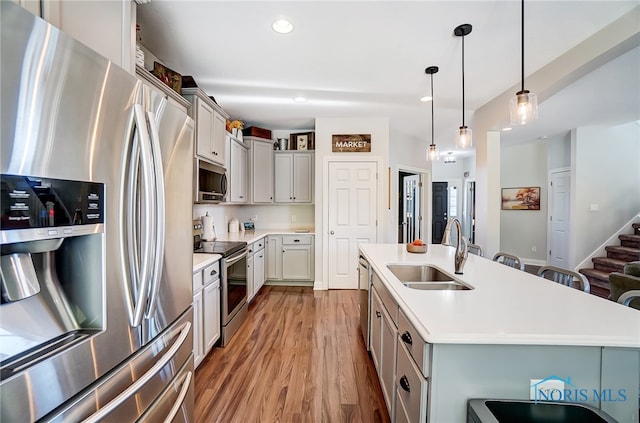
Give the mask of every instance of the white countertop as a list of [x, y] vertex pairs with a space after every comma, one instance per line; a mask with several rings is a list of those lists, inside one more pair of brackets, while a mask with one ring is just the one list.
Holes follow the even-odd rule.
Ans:
[[251, 243], [264, 237], [270, 235], [286, 235], [290, 234], [301, 235], [314, 235], [314, 231], [302, 232], [297, 232], [293, 229], [269, 229], [265, 230], [243, 231], [226, 233], [222, 234], [216, 238], [219, 241], [246, 241], [247, 243]]
[[193, 253], [193, 274], [203, 269], [209, 265], [212, 264], [222, 258], [222, 256], [218, 254], [200, 253]]
[[361, 250], [399, 305], [425, 340], [431, 343], [570, 345], [626, 347], [640, 348], [640, 312], [584, 292], [555, 283], [525, 272], [470, 254], [463, 270], [464, 274], [455, 277], [476, 289], [463, 291], [425, 291], [406, 288], [390, 271], [385, 265], [396, 263], [430, 264], [454, 276], [454, 249], [440, 245], [429, 245], [427, 254], [409, 254], [403, 244], [360, 244]]

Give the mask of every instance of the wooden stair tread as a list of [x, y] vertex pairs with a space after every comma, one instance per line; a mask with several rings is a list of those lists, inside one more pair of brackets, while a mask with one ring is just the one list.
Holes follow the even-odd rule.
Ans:
[[583, 274], [588, 277], [590, 282], [601, 281], [608, 286], [608, 282], [609, 272], [607, 272], [595, 269], [590, 269], [579, 269], [579, 273]]
[[622, 239], [631, 240], [635, 240], [640, 241], [640, 235], [638, 234], [620, 234], [618, 238], [622, 240]]

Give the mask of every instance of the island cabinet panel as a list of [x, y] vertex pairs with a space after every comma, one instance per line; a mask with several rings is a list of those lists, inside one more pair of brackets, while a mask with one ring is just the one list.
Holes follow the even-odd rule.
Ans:
[[[371, 354], [378, 376], [387, 407], [390, 416], [394, 416], [395, 394], [396, 361], [397, 349], [397, 328], [388, 310], [397, 310], [397, 306], [390, 296], [387, 299], [390, 303], [385, 304], [381, 296], [374, 283], [374, 285], [370, 292], [372, 305], [370, 313], [371, 329]], [[377, 276], [374, 272], [373, 279], [375, 280]], [[388, 295], [387, 291], [384, 295]]]
[[383, 311], [384, 309], [381, 301], [374, 288], [370, 291], [371, 299], [370, 319], [371, 325], [371, 337], [370, 341], [371, 345], [371, 355], [374, 366], [380, 375], [380, 366], [382, 354], [382, 325]]
[[417, 367], [405, 345], [400, 342], [398, 346], [396, 373], [396, 416], [399, 411], [406, 414], [406, 420], [410, 422], [426, 422], [428, 380], [424, 378], [421, 372]]
[[399, 337], [399, 343], [404, 345], [410, 356], [414, 361], [418, 368], [425, 378], [430, 376], [430, 367], [431, 345], [425, 342], [410, 322], [402, 310], [399, 310], [399, 317], [398, 331]]

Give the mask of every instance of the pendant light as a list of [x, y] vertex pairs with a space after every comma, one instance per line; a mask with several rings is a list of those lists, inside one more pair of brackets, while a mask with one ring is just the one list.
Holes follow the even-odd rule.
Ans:
[[437, 66], [430, 66], [425, 69], [425, 73], [431, 76], [430, 80], [431, 92], [431, 143], [427, 151], [427, 161], [435, 161], [439, 160], [439, 152], [434, 141], [434, 106], [433, 83], [433, 74], [437, 73], [439, 69]]
[[454, 30], [454, 35], [462, 37], [462, 126], [459, 127], [458, 134], [456, 140], [456, 147], [459, 149], [468, 149], [472, 147], [472, 130], [465, 125], [465, 95], [464, 72], [464, 37], [472, 32], [472, 24], [463, 24], [458, 26]]
[[523, 125], [536, 120], [538, 117], [537, 96], [524, 88], [524, 0], [521, 0], [521, 84], [521, 88], [510, 101], [510, 120], [512, 125], [518, 124]]

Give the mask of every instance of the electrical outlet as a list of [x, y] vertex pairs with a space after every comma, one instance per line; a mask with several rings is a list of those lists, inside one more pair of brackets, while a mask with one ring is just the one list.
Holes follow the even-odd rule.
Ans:
[[537, 247], [535, 246], [536, 245], [532, 246], [531, 250], [533, 251], [531, 252], [536, 252], [537, 251]]
[[255, 215], [251, 217], [250, 220], [251, 221], [256, 222], [258, 220], [258, 216], [256, 215]]
[[294, 223], [295, 223], [297, 219], [296, 216], [297, 215], [291, 215], [291, 222]]

